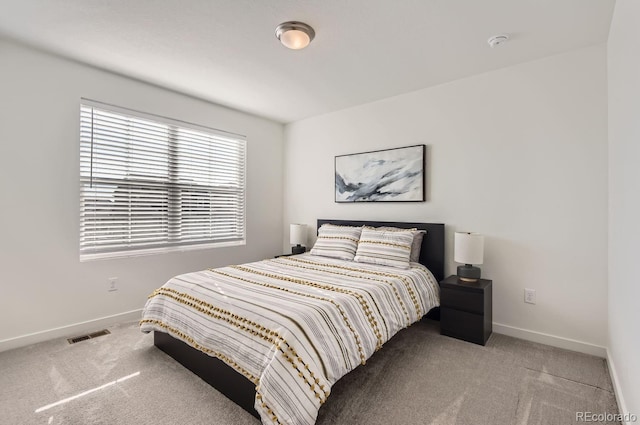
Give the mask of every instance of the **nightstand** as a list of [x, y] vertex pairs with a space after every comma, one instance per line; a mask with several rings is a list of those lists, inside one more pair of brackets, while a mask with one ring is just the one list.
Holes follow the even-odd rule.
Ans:
[[456, 275], [452, 275], [440, 282], [440, 316], [441, 334], [453, 337], [477, 344], [485, 345], [492, 332], [492, 280], [480, 279], [476, 282], [466, 282], [459, 280]]
[[287, 254], [283, 254], [277, 255], [273, 258], [276, 258], [290, 256], [294, 255], [296, 254], [288, 253]]

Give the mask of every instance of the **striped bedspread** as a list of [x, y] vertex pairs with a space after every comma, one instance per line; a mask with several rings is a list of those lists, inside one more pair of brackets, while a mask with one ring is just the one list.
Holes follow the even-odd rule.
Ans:
[[338, 379], [361, 364], [397, 332], [418, 320], [432, 308], [439, 305], [439, 290], [436, 280], [424, 266], [415, 263], [407, 270], [304, 254], [190, 273], [175, 277], [151, 294], [144, 308], [141, 328], [142, 332], [159, 331], [166, 332], [200, 350], [222, 360], [256, 384], [255, 406], [264, 424], [314, 424], [320, 407], [328, 397], [332, 386]]

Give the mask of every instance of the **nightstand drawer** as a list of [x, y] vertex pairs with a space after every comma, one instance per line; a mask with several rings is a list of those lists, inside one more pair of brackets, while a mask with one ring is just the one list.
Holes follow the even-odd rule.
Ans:
[[441, 307], [448, 307], [459, 310], [463, 310], [470, 313], [474, 313], [482, 315], [485, 311], [485, 300], [483, 295], [475, 292], [467, 292], [452, 288], [442, 287], [441, 290]]
[[484, 345], [491, 334], [491, 328], [490, 324], [485, 324], [485, 317], [481, 315], [453, 309], [441, 307], [441, 334], [457, 338], [478, 344]]

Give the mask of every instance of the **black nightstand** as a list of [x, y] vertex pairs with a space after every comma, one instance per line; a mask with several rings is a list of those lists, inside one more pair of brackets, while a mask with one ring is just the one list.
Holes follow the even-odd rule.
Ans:
[[459, 280], [456, 275], [452, 275], [440, 282], [441, 291], [440, 296], [440, 316], [441, 334], [453, 337], [477, 344], [485, 345], [492, 332], [492, 280], [480, 279], [476, 282], [466, 282]]
[[296, 254], [288, 253], [287, 254], [283, 254], [277, 255], [273, 258], [276, 258], [290, 256], [294, 255]]

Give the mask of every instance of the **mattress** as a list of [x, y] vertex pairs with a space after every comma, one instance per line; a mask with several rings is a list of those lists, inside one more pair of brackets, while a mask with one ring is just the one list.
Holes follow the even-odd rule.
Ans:
[[363, 363], [397, 332], [417, 321], [432, 308], [439, 305], [439, 289], [436, 279], [423, 265], [413, 262], [408, 270], [304, 254], [189, 273], [174, 277], [150, 295], [144, 308], [140, 325], [143, 332], [160, 331], [165, 332], [199, 350], [222, 360], [256, 385], [255, 407], [264, 424], [314, 424], [320, 407], [329, 395], [333, 384], [344, 375]]

